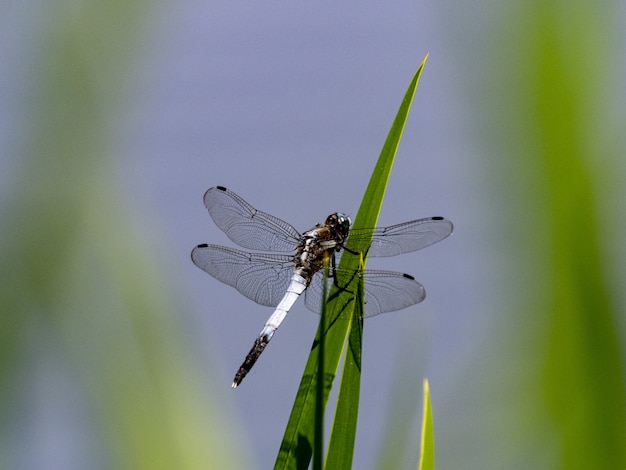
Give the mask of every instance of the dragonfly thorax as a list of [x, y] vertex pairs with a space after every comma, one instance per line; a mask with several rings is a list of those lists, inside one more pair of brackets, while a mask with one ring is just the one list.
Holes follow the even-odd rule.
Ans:
[[296, 249], [296, 254], [294, 260], [295, 271], [309, 282], [314, 274], [323, 268], [324, 258], [330, 259], [338, 251], [342, 248], [350, 230], [351, 222], [349, 217], [341, 213], [334, 213], [327, 218], [324, 224], [318, 224], [312, 229], [304, 233]]

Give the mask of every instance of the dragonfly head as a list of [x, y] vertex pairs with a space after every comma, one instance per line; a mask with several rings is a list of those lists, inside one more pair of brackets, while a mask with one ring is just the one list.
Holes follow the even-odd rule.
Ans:
[[350, 217], [342, 213], [334, 213], [327, 217], [325, 224], [331, 227], [335, 234], [343, 240], [347, 238], [352, 223]]

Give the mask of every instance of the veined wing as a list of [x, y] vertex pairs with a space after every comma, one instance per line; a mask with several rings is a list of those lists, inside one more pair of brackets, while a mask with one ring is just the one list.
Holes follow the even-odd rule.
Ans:
[[222, 186], [217, 186], [208, 189], [204, 196], [204, 203], [216, 225], [236, 244], [245, 248], [261, 251], [293, 252], [301, 236], [295, 228], [283, 220], [261, 211], [257, 210], [235, 193]]
[[274, 255], [258, 253], [250, 253], [222, 246], [202, 244], [195, 247], [191, 254], [192, 262], [218, 280], [237, 289], [243, 295], [261, 305], [276, 307], [284, 296], [287, 290], [293, 270], [293, 257], [288, 255]]
[[360, 247], [371, 235], [372, 241], [367, 255], [379, 257], [396, 255], [421, 249], [437, 242], [449, 236], [453, 230], [453, 223], [442, 217], [429, 217], [387, 227], [380, 227], [372, 229], [351, 230], [347, 243], [348, 247]]
[[[426, 295], [424, 287], [410, 275], [397, 272], [380, 270], [365, 270], [363, 274], [364, 288], [364, 317], [371, 317], [379, 314], [403, 309], [423, 301]], [[309, 286], [305, 292], [305, 305], [312, 311], [319, 314], [321, 310], [322, 300], [322, 290], [324, 279], [323, 271], [319, 271], [314, 276]], [[327, 281], [329, 294], [333, 283], [333, 278], [329, 277]]]

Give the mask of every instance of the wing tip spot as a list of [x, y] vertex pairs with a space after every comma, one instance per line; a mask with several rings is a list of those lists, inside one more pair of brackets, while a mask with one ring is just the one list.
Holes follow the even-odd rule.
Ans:
[[222, 191], [227, 191], [227, 188], [223, 186], [218, 186], [220, 185], [216, 186], [216, 189]]

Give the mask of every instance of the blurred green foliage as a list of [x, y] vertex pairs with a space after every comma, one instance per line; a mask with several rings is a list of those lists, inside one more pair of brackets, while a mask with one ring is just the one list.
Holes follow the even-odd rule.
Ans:
[[[109, 144], [124, 93], [131, 81], [129, 72], [135, 43], [147, 14], [148, 2], [58, 2], [39, 34], [38, 62], [32, 66], [35, 78], [29, 118], [11, 182], [12, 196], [3, 203], [0, 242], [0, 408], [3, 417], [0, 445], [0, 468], [21, 468], [28, 461], [32, 467], [50, 468], [64, 464], [36, 456], [37, 449], [26, 448], [29, 439], [16, 441], [13, 436], [29, 420], [37, 416], [37, 399], [56, 395], [40, 389], [42, 367], [49, 376], [70, 377], [73, 381], [60, 388], [74, 397], [72, 415], [81, 422], [71, 435], [85, 440], [75, 443], [92, 451], [75, 451], [86, 460], [72, 463], [75, 468], [183, 469], [225, 468], [244, 456], [235, 451], [227, 437], [230, 427], [195, 370], [176, 316], [181, 309], [167, 284], [162, 263], [153, 256], [157, 237], [146, 237], [146, 227], [138, 227], [122, 197]], [[59, 435], [66, 435], [65, 423], [59, 419]]]
[[[470, 37], [485, 39], [484, 43], [467, 42], [455, 52], [468, 54], [470, 69], [458, 67], [463, 92], [472, 106], [470, 126], [479, 137], [478, 152], [484, 155], [481, 162], [472, 162], [483, 176], [473, 183], [486, 208], [466, 208], [468, 212], [487, 212], [489, 221], [481, 227], [465, 225], [456, 220], [455, 237], [478, 235], [487, 247], [476, 246], [488, 259], [492, 296], [462, 312], [452, 312], [448, 315], [478, 314], [490, 319], [480, 345], [468, 355], [465, 372], [456, 377], [454, 394], [433, 382], [433, 418], [438, 439], [436, 454], [440, 468], [521, 469], [609, 469], [626, 468], [626, 339], [623, 289], [626, 260], [624, 223], [626, 156], [624, 91], [623, 23], [618, 2], [583, 2], [509, 2], [492, 9], [477, 23], [485, 30]], [[412, 429], [400, 416], [419, 415], [418, 400], [414, 395], [412, 411], [403, 399], [389, 417], [385, 438], [380, 467], [396, 468], [416, 453], [406, 435]], [[462, 18], [464, 28], [476, 18]]]
[[602, 62], [602, 55], [611, 52], [602, 38], [609, 22], [602, 21], [604, 13], [594, 5], [581, 3], [578, 8], [560, 7], [556, 4], [541, 5], [541, 12], [529, 33], [528, 47], [533, 53], [534, 65], [525, 86], [529, 116], [536, 125], [536, 147], [531, 155], [544, 179], [542, 188], [550, 234], [547, 240], [549, 270], [544, 279], [551, 292], [546, 303], [547, 337], [544, 374], [541, 378], [542, 392], [550, 417], [561, 435], [560, 450], [563, 468], [626, 468], [625, 422], [626, 404], [626, 383], [623, 376], [624, 366], [619, 344], [617, 298], [612, 298], [608, 288], [610, 270], [605, 266], [600, 245], [603, 222], [596, 208], [602, 199], [601, 181], [610, 169], [603, 157], [604, 150], [592, 133], [598, 132], [597, 121], [608, 119], [603, 107], [607, 104], [598, 90], [604, 89], [604, 72], [612, 66]]
[[[623, 85], [618, 85], [619, 68], [617, 4], [579, 1], [575, 2], [520, 2], [510, 6], [496, 27], [486, 71], [497, 71], [486, 107], [491, 125], [486, 133], [493, 150], [487, 162], [496, 172], [490, 176], [504, 180], [496, 195], [501, 215], [507, 223], [508, 248], [517, 251], [516, 264], [507, 266], [513, 276], [508, 308], [502, 316], [516, 315], [524, 321], [508, 319], [505, 333], [521, 347], [510, 366], [521, 372], [532, 362], [528, 376], [533, 396], [519, 394], [519, 420], [512, 418], [509, 429], [515, 429], [514, 422], [526, 423], [526, 432], [518, 436], [521, 444], [539, 438], [551, 456], [542, 462], [550, 468], [584, 469], [595, 468], [626, 468], [626, 392], [623, 325], [619, 294], [609, 286], [620, 285], [610, 278], [620, 273], [611, 262], [624, 256], [621, 246], [608, 247], [606, 214], [615, 217], [613, 228], [618, 229], [624, 200], [610, 200], [611, 179], [624, 174], [624, 140], [615, 134], [614, 117], [623, 116]], [[531, 462], [535, 456], [516, 456], [516, 463]]]

